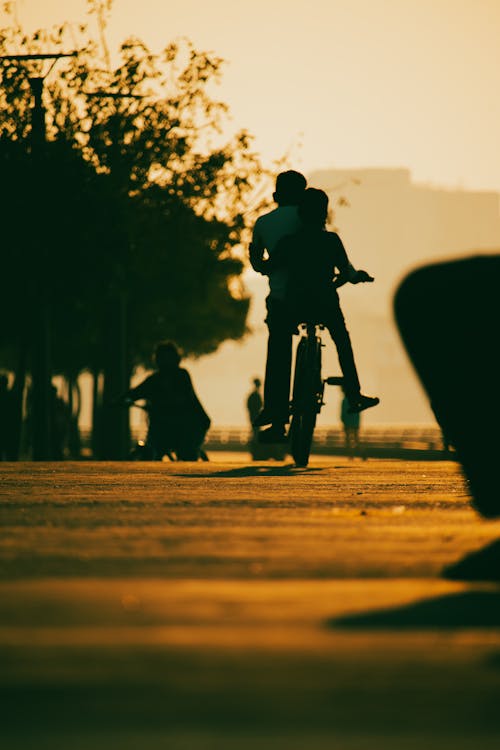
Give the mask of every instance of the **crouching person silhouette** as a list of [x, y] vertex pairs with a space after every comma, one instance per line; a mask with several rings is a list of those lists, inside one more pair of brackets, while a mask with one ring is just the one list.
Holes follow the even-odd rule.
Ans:
[[145, 400], [149, 421], [145, 450], [146, 459], [161, 460], [163, 456], [175, 454], [179, 461], [194, 461], [203, 456], [202, 445], [211, 422], [196, 394], [188, 371], [180, 366], [181, 355], [175, 344], [167, 341], [158, 344], [155, 351], [155, 361], [157, 369], [137, 386], [129, 390], [121, 398], [119, 402], [130, 405], [139, 400]]

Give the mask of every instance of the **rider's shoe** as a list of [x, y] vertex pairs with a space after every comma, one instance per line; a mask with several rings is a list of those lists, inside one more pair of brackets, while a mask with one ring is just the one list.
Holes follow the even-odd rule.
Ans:
[[381, 400], [377, 397], [371, 397], [360, 394], [355, 403], [351, 403], [350, 407], [348, 410], [349, 413], [358, 413], [364, 410], [377, 405]]
[[253, 421], [253, 426], [257, 427], [261, 427], [266, 426], [272, 424], [273, 420], [273, 416], [263, 408], [259, 413]]
[[258, 442], [261, 444], [283, 444], [287, 442], [287, 438], [285, 430], [282, 425], [273, 425], [265, 430], [260, 431], [258, 434]]

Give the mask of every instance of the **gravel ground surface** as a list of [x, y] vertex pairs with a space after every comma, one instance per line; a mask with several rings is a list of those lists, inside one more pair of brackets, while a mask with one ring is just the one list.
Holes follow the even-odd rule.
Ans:
[[314, 458], [307, 469], [295, 469], [288, 463], [243, 463], [245, 457], [215, 454], [209, 463], [48, 463], [0, 464], [0, 735], [4, 748], [194, 750], [333, 748], [349, 750], [408, 748], [497, 749], [500, 745], [500, 588], [497, 582], [446, 580], [443, 568], [500, 539], [500, 522], [482, 520], [471, 508], [467, 487], [455, 463]]

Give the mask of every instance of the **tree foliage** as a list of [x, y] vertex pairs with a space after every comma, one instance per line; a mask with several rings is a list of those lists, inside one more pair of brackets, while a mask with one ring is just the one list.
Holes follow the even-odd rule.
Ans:
[[222, 59], [195, 49], [189, 41], [169, 44], [156, 55], [138, 38], [125, 39], [112, 65], [104, 30], [112, 2], [89, 0], [89, 14], [98, 27], [93, 37], [87, 26], [63, 26], [26, 35], [15, 22], [0, 31], [0, 54], [63, 52], [79, 49], [77, 56], [60, 59], [44, 81], [47, 139], [43, 154], [35, 154], [32, 141], [32, 95], [28, 77], [46, 74], [47, 63], [4, 61], [0, 66], [0, 165], [3, 177], [3, 243], [7, 258], [3, 271], [1, 313], [4, 318], [15, 309], [12, 326], [2, 329], [3, 350], [30, 333], [30, 322], [36, 313], [36, 285], [45, 284], [51, 304], [55, 364], [60, 371], [76, 373], [85, 368], [100, 369], [106, 352], [106, 316], [114, 299], [125, 300], [129, 313], [129, 342], [133, 363], [146, 363], [154, 343], [161, 338], [174, 338], [190, 355], [213, 352], [224, 339], [242, 337], [249, 303], [240, 280], [243, 264], [238, 248], [252, 214], [248, 206], [258, 182], [267, 177], [245, 131], [225, 139], [222, 132], [228, 108], [210, 93], [221, 73]]

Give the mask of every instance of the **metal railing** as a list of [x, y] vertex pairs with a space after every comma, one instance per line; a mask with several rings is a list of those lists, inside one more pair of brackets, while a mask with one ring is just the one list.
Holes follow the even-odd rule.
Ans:
[[[318, 427], [315, 431], [312, 452], [316, 454], [331, 455], [352, 455], [364, 457], [385, 457], [454, 460], [454, 452], [446, 449], [439, 427], [430, 425], [380, 425], [361, 427], [359, 434], [359, 447], [350, 452], [346, 447], [342, 426]], [[234, 426], [222, 426], [209, 429], [204, 446], [207, 451], [251, 452], [252, 434], [250, 428]], [[81, 429], [82, 444], [87, 454], [90, 444], [90, 429]], [[132, 443], [145, 438], [145, 428], [132, 428]]]
[[[426, 425], [382, 425], [361, 428], [359, 434], [359, 446], [352, 451], [346, 448], [343, 427], [320, 427], [315, 430], [312, 451], [317, 454], [332, 455], [358, 455], [364, 457], [379, 457], [453, 459], [455, 454], [446, 448], [439, 427]], [[251, 441], [251, 432], [248, 428], [228, 427], [212, 428], [208, 433], [205, 445], [207, 450], [248, 451]]]

